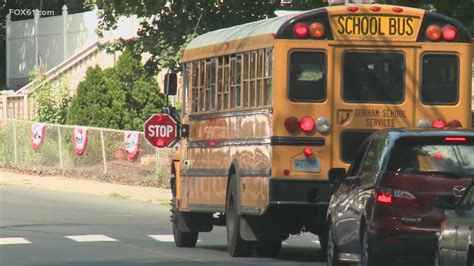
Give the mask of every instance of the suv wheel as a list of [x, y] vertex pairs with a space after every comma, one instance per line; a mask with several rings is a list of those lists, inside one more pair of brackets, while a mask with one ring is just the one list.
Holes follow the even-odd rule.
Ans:
[[327, 265], [330, 266], [340, 266], [343, 264], [339, 261], [338, 254], [336, 245], [334, 229], [332, 224], [329, 225], [329, 226], [327, 238], [326, 253]]

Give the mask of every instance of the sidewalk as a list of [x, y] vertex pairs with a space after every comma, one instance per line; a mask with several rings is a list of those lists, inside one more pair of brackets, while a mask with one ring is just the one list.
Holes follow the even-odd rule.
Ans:
[[109, 197], [133, 200], [149, 203], [168, 204], [171, 198], [171, 193], [169, 189], [124, 185], [102, 182], [91, 180], [84, 180], [71, 178], [60, 176], [39, 176], [16, 173], [7, 169], [0, 168], [0, 186], [5, 186], [10, 185], [31, 187], [41, 189], [60, 191], [80, 193], [97, 195]]

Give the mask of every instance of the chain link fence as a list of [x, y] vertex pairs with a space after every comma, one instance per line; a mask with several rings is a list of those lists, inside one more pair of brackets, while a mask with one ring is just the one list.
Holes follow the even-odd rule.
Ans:
[[88, 127], [88, 137], [86, 151], [81, 155], [76, 155], [73, 146], [73, 126], [45, 124], [45, 131], [42, 144], [39, 149], [34, 150], [31, 143], [32, 127], [33, 122], [20, 120], [4, 120], [0, 125], [0, 167], [13, 167], [26, 171], [50, 174], [61, 174], [74, 177], [126, 184], [148, 186], [168, 186], [168, 180], [169, 166], [174, 149], [156, 149], [147, 143], [141, 131], [140, 136], [139, 155], [133, 160], [129, 160], [125, 149], [124, 136], [127, 131]]

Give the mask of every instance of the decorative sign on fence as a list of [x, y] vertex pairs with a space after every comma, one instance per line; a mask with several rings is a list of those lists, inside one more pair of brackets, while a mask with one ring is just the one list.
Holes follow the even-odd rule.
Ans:
[[124, 140], [125, 146], [125, 150], [127, 154], [128, 159], [131, 161], [135, 160], [136, 158], [139, 153], [140, 140], [140, 136], [139, 132], [131, 131], [126, 131], [125, 134]]
[[31, 143], [34, 150], [38, 150], [43, 143], [44, 139], [45, 131], [45, 124], [41, 123], [34, 123], [32, 124]]
[[88, 129], [85, 127], [75, 126], [73, 129], [73, 146], [76, 153], [76, 154], [81, 155], [85, 152], [87, 144], [88, 136]]

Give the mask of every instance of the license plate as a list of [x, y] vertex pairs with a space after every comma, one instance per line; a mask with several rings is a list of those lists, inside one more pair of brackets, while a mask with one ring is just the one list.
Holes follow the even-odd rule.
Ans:
[[320, 161], [316, 159], [295, 159], [294, 162], [294, 168], [296, 172], [320, 172]]

